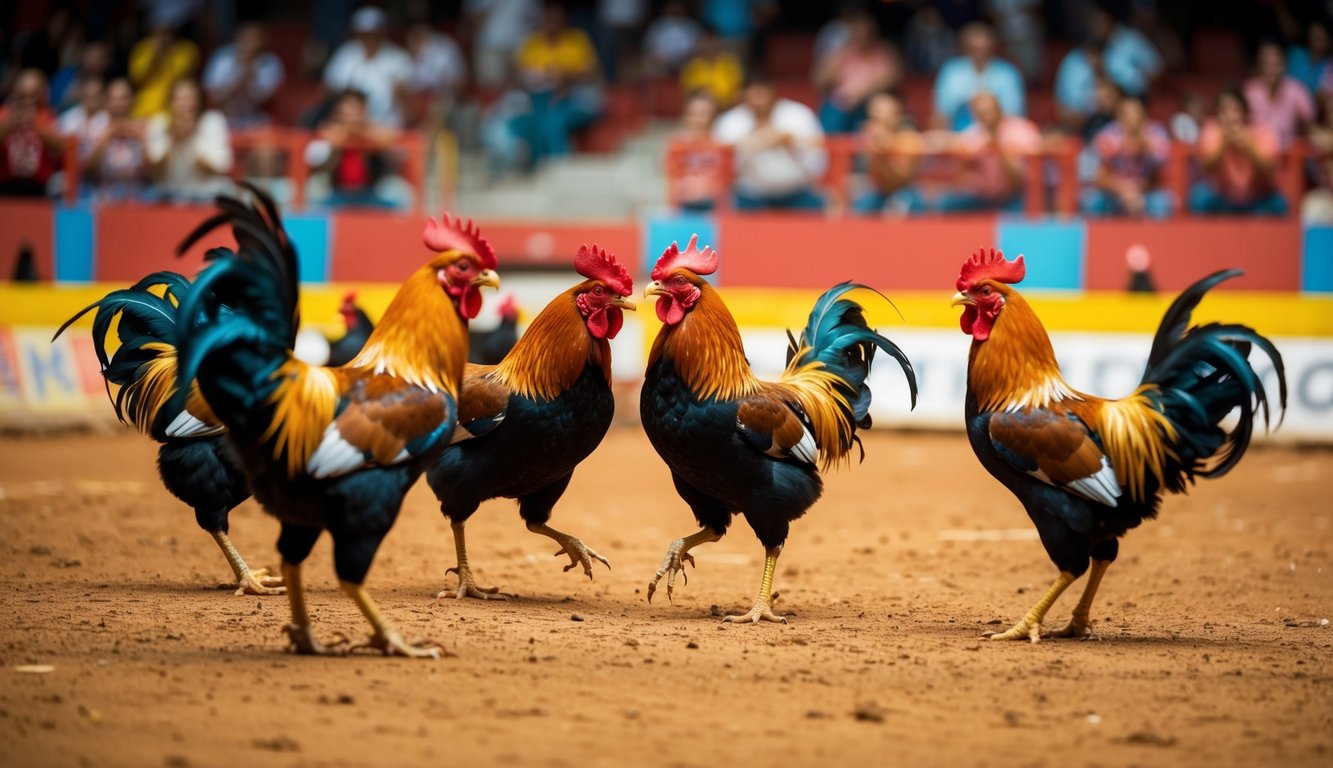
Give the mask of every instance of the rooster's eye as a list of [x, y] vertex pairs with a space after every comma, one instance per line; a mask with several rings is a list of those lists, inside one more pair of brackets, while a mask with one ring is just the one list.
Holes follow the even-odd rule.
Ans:
[[604, 290], [601, 285], [594, 288], [594, 294], [600, 297], [600, 296], [604, 295]]
[[981, 290], [981, 295], [988, 296], [992, 294], [992, 288], [989, 286], [983, 286]]

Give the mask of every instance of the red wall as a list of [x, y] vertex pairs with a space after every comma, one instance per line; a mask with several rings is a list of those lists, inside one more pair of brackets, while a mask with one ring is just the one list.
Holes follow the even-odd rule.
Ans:
[[846, 279], [862, 282], [883, 290], [936, 290], [954, 285], [961, 257], [980, 247], [993, 245], [996, 238], [995, 220], [992, 216], [913, 220], [906, 222], [871, 219], [846, 219], [831, 221], [821, 217], [789, 216], [722, 216], [719, 221], [723, 284], [728, 286], [823, 287]]
[[202, 266], [204, 253], [210, 248], [220, 246], [237, 247], [229, 228], [223, 228], [191, 249], [184, 258], [177, 258], [174, 253], [184, 237], [216, 210], [212, 206], [158, 207], [134, 205], [111, 205], [98, 208], [95, 219], [95, 276], [98, 281], [132, 282], [154, 271], [167, 269], [193, 276]]
[[[331, 282], [398, 282], [413, 272], [430, 256], [422, 241], [424, 220], [418, 217], [401, 217], [372, 212], [339, 211], [332, 219], [332, 241]], [[624, 264], [637, 265], [639, 261], [638, 223], [608, 225], [571, 223], [551, 226], [482, 222], [481, 231], [495, 249], [500, 261], [500, 269], [515, 266], [570, 265], [581, 244], [594, 243], [616, 254]]]
[[6, 198], [0, 206], [0, 282], [12, 279], [20, 245], [25, 241], [31, 244], [38, 276], [43, 280], [52, 280], [54, 276], [54, 221], [53, 204], [44, 200], [27, 200]]
[[1181, 219], [1170, 222], [1094, 221], [1088, 222], [1085, 284], [1088, 290], [1124, 290], [1127, 278], [1125, 256], [1127, 249], [1136, 244], [1145, 246], [1152, 258], [1150, 270], [1160, 291], [1177, 291], [1183, 289], [1204, 275], [1223, 268], [1237, 267], [1247, 271], [1244, 277], [1223, 284], [1219, 289], [1281, 291], [1298, 291], [1301, 285], [1302, 228], [1295, 220], [1236, 219]]

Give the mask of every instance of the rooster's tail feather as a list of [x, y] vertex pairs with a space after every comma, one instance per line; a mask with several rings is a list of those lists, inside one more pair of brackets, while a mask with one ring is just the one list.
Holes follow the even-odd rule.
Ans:
[[[820, 449], [826, 465], [843, 457], [857, 441], [855, 429], [870, 427], [871, 391], [866, 383], [877, 348], [890, 356], [900, 365], [907, 380], [913, 408], [917, 398], [917, 383], [912, 364], [897, 344], [868, 327], [861, 304], [843, 296], [856, 289], [875, 290], [861, 284], [845, 282], [831, 288], [818, 298], [798, 341], [788, 332], [787, 368], [780, 381], [794, 386], [803, 401], [821, 400], [823, 407], [813, 402], [802, 402], [820, 436]], [[834, 408], [827, 407], [830, 401], [835, 404]], [[817, 398], [819, 391], [826, 396]]]
[[187, 399], [179, 397], [176, 341], [180, 316], [180, 305], [190, 288], [190, 280], [175, 272], [161, 271], [146, 276], [129, 288], [114, 291], [75, 314], [57, 330], [55, 337], [59, 336], [73, 323], [95, 308], [92, 333], [94, 351], [98, 358], [109, 396], [120, 420], [161, 441], [175, 435], [171, 425], [178, 424]]
[[[1166, 460], [1164, 481], [1168, 490], [1179, 493], [1197, 476], [1212, 478], [1225, 474], [1238, 463], [1251, 442], [1257, 413], [1262, 411], [1266, 427], [1271, 427], [1273, 418], [1268, 391], [1247, 357], [1255, 346], [1270, 359], [1277, 379], [1279, 422], [1286, 409], [1287, 387], [1282, 357], [1271, 341], [1245, 325], [1216, 323], [1190, 327], [1192, 313], [1207, 292], [1220, 283], [1243, 273], [1239, 270], [1225, 270], [1212, 274], [1189, 287], [1171, 304], [1155, 336], [1140, 393], [1171, 422], [1170, 453]], [[1238, 413], [1234, 424], [1228, 428], [1221, 424], [1233, 412]]]

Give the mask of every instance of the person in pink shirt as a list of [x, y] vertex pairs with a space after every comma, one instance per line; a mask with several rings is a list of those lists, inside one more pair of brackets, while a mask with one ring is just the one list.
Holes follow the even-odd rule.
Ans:
[[1170, 156], [1172, 138], [1160, 123], [1148, 120], [1142, 97], [1122, 96], [1117, 106], [1115, 120], [1100, 131], [1093, 140], [1092, 148], [1099, 161], [1099, 167], [1092, 185], [1083, 190], [1079, 200], [1083, 212], [1092, 215], [1123, 215], [1165, 218], [1171, 214], [1173, 202], [1170, 192], [1160, 187], [1160, 175]]
[[873, 17], [866, 13], [859, 13], [848, 21], [848, 34], [846, 42], [819, 62], [815, 74], [816, 85], [827, 94], [818, 114], [825, 133], [850, 133], [856, 131], [866, 119], [866, 108], [871, 96], [897, 85], [902, 75], [902, 67], [897, 57], [880, 37], [877, 25]]
[[1253, 121], [1266, 126], [1276, 134], [1282, 147], [1286, 147], [1314, 121], [1315, 107], [1311, 94], [1299, 80], [1287, 74], [1285, 57], [1280, 46], [1271, 42], [1260, 45], [1256, 57], [1256, 75], [1245, 82], [1244, 93]]
[[1021, 211], [1026, 180], [1026, 156], [1038, 152], [1041, 147], [1041, 137], [1037, 126], [1025, 118], [1004, 114], [995, 96], [985, 91], [976, 94], [969, 103], [975, 122], [955, 137], [954, 149], [961, 156], [963, 172], [958, 187], [940, 195], [935, 202], [935, 209], [944, 212], [978, 211], [983, 210]]
[[1205, 123], [1200, 135], [1198, 147], [1205, 178], [1196, 183], [1190, 193], [1190, 208], [1194, 213], [1208, 214], [1248, 213], [1274, 215], [1284, 215], [1287, 211], [1287, 202], [1275, 188], [1274, 179], [1280, 149], [1277, 135], [1267, 126], [1251, 122], [1247, 102], [1239, 91], [1230, 88], [1218, 95], [1216, 118]]

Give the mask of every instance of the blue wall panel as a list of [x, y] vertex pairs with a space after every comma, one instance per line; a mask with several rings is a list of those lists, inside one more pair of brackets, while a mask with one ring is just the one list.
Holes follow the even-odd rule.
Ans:
[[[680, 248], [685, 248], [692, 234], [697, 234], [699, 238], [699, 247], [711, 246], [725, 254], [718, 239], [719, 230], [715, 218], [708, 215], [688, 214], [649, 217], [643, 229], [643, 275], [648, 275], [667, 246], [673, 241], [678, 243]], [[718, 272], [709, 279], [716, 284], [725, 270], [725, 258]]]
[[1313, 226], [1305, 228], [1302, 252], [1301, 285], [1303, 291], [1308, 292], [1333, 293], [1333, 226]]
[[307, 283], [328, 282], [330, 273], [329, 258], [331, 251], [331, 224], [329, 216], [324, 213], [303, 213], [284, 216], [283, 221], [290, 238], [298, 253], [300, 276], [301, 281]]
[[94, 214], [88, 203], [80, 203], [70, 207], [57, 203], [54, 213], [54, 264], [55, 280], [63, 282], [89, 282], [93, 280], [94, 270]]
[[1001, 219], [998, 225], [997, 242], [1007, 258], [1011, 259], [1022, 253], [1025, 257], [1027, 276], [1020, 286], [1025, 289], [1080, 291], [1085, 287], [1085, 269], [1087, 230], [1083, 220], [1065, 221], [1049, 219]]

